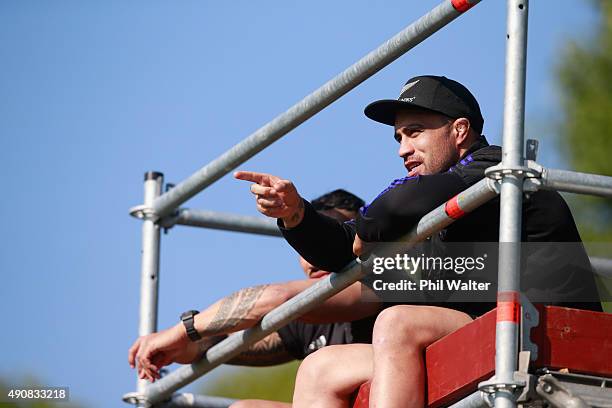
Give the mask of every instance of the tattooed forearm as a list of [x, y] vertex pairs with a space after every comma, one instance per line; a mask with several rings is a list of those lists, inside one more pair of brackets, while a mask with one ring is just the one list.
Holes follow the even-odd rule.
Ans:
[[292, 228], [296, 226], [300, 223], [304, 216], [305, 209], [304, 200], [300, 198], [297, 209], [293, 212], [290, 216], [282, 218], [282, 221], [286, 229], [287, 228]]
[[267, 366], [281, 364], [295, 359], [287, 352], [287, 351], [280, 337], [276, 331], [258, 342], [252, 345], [245, 351], [228, 362], [227, 364], [237, 365], [258, 366]]
[[209, 337], [206, 337], [199, 341], [198, 342], [199, 350], [202, 355], [206, 353], [209, 349], [221, 341], [227, 338], [227, 335], [223, 334], [221, 335]]
[[245, 289], [239, 292], [242, 296], [240, 297], [238, 305], [235, 310], [233, 314], [233, 319], [238, 322], [242, 319], [247, 318], [249, 314], [261, 296], [264, 291], [269, 285], [261, 285]]
[[215, 315], [211, 320], [208, 326], [200, 334], [204, 336], [211, 336], [230, 331], [242, 323], [253, 318], [250, 313], [265, 290], [270, 285], [260, 285], [253, 287], [243, 289], [223, 299]]
[[304, 205], [303, 200], [300, 200], [298, 208], [290, 218], [292, 224], [293, 223], [297, 223], [300, 219], [302, 212], [303, 214], [304, 209]]

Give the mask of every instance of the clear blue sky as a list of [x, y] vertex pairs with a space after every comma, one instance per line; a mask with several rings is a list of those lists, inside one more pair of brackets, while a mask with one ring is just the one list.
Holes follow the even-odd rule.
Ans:
[[[270, 120], [434, 6], [438, 1], [310, 1], [306, 2], [106, 1], [31, 1], [7, 0], [0, 2], [0, 161], [2, 168], [0, 267], [3, 282], [0, 286], [0, 377], [15, 379], [26, 373], [35, 374], [43, 384], [71, 387], [72, 398], [93, 407], [122, 406], [121, 395], [134, 389], [135, 377], [126, 360], [127, 350], [137, 334], [141, 223], [128, 215], [129, 207], [142, 203], [142, 174], [149, 169], [165, 172], [167, 182], [180, 181]], [[310, 198], [340, 186], [370, 200], [393, 179], [405, 174], [390, 129], [366, 120], [362, 108], [373, 99], [396, 97], [405, 80], [417, 74], [442, 74], [465, 83], [479, 99], [485, 118], [485, 133], [493, 143], [501, 140], [505, 42], [505, 1], [487, 0], [240, 168], [274, 173], [294, 180], [303, 195]], [[174, 325], [181, 311], [202, 307], [242, 286], [301, 277], [294, 252], [280, 239], [178, 227], [162, 237], [159, 327]], [[572, 36], [585, 37], [597, 20], [587, 1], [531, 1], [527, 104], [528, 136], [543, 139], [541, 162], [564, 168], [563, 162], [555, 152], [553, 120], [560, 114], [553, 74], [563, 43]], [[246, 183], [225, 177], [185, 206], [255, 215], [256, 211]]]

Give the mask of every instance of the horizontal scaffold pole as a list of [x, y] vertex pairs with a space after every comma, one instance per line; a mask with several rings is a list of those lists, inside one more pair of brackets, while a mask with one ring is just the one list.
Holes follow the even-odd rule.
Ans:
[[181, 225], [240, 232], [251, 233], [272, 236], [282, 236], [275, 221], [271, 219], [267, 218], [249, 216], [232, 214], [213, 211], [192, 209], [181, 209], [177, 217], [169, 220], [172, 225]]
[[[181, 209], [178, 216], [166, 223], [162, 223], [162, 227], [169, 227], [175, 225], [180, 225], [255, 234], [280, 237], [282, 236], [275, 221], [265, 218], [250, 216], [225, 213], [207, 210], [187, 209]], [[431, 231], [432, 226], [436, 224], [441, 218], [444, 219], [447, 215], [444, 208], [440, 208], [423, 218], [419, 224], [415, 232], [415, 236], [408, 240], [416, 241], [420, 237], [427, 236]], [[612, 259], [604, 258], [591, 257], [590, 260], [596, 273], [604, 277], [612, 278]], [[478, 189], [490, 189], [484, 182]], [[485, 194], [480, 197], [488, 200], [488, 194]], [[466, 190], [466, 196], [473, 193]], [[468, 212], [472, 210], [466, 208], [464, 212]], [[472, 205], [477, 203], [473, 200]]]
[[477, 4], [482, 0], [445, 0], [439, 5], [312, 93], [218, 157], [167, 192], [155, 200], [153, 207], [155, 213], [160, 217], [166, 216], [190, 198], [225, 175], [323, 109], [408, 51], [451, 22], [473, 5]]
[[593, 268], [595, 272], [599, 275], [603, 277], [612, 279], [612, 259], [595, 257], [590, 257], [590, 261]]
[[498, 192], [498, 187], [496, 182], [491, 179], [485, 178], [465, 190], [445, 203], [424, 216], [419, 222], [416, 227], [407, 237], [408, 242], [418, 242], [423, 240], [428, 237], [433, 235], [449, 225], [457, 219], [470, 212], [497, 196]]
[[487, 404], [485, 397], [481, 391], [476, 391], [475, 393], [471, 394], [463, 399], [454, 404], [449, 406], [448, 408], [488, 408], [490, 405]]
[[[244, 351], [252, 344], [319, 305], [327, 299], [364, 277], [367, 271], [358, 261], [353, 261], [338, 273], [333, 273], [266, 314], [259, 324], [249, 329], [237, 332], [208, 350], [206, 356], [199, 362], [178, 369], [147, 387], [141, 399], [150, 404], [155, 404], [169, 397], [172, 393]], [[472, 211], [497, 195], [496, 182], [490, 179], [483, 179], [424, 216], [409, 235], [409, 243], [421, 241], [444, 228], [467, 213]]]
[[576, 172], [564, 170], [552, 169], [544, 168], [541, 177], [542, 184], [541, 188], [548, 190], [556, 190], [566, 192], [595, 195], [607, 197], [612, 197], [612, 177], [593, 174]]
[[202, 408], [227, 408], [237, 400], [232, 399], [212, 396], [184, 393], [182, 394], [174, 394], [171, 399], [171, 400], [160, 405], [160, 408], [181, 408], [185, 407]]
[[164, 400], [178, 389], [192, 382], [201, 376], [245, 350], [252, 344], [260, 340], [323, 302], [328, 298], [344, 289], [364, 276], [360, 263], [353, 261], [340, 273], [334, 273], [310, 287], [268, 313], [257, 326], [233, 334], [208, 350], [205, 358], [196, 363], [181, 367], [147, 387], [144, 394], [144, 399], [149, 403], [154, 404]]

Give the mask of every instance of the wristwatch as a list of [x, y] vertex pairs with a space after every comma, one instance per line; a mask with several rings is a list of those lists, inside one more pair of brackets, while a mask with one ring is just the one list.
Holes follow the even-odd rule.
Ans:
[[188, 337], [194, 342], [202, 339], [201, 335], [197, 331], [194, 326], [194, 316], [200, 313], [196, 310], [190, 310], [181, 314], [180, 318], [186, 330]]

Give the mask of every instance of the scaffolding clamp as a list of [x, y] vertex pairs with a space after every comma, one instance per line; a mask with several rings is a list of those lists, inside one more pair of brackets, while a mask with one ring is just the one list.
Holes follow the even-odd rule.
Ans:
[[520, 351], [519, 354], [518, 371], [514, 373], [515, 378], [519, 378], [525, 382], [525, 385], [521, 391], [517, 398], [517, 402], [522, 403], [537, 400], [536, 383], [537, 379], [535, 375], [529, 374], [529, 368], [530, 362], [535, 360], [530, 351]]
[[539, 316], [539, 312], [524, 294], [520, 294], [521, 309], [520, 332], [520, 349], [521, 353], [525, 352], [529, 353], [530, 362], [538, 359], [538, 346], [531, 339], [530, 334], [532, 329], [538, 326], [540, 321]]
[[159, 216], [155, 212], [153, 208], [143, 204], [129, 208], [129, 214], [133, 217], [143, 220], [150, 220], [156, 223], [159, 219]]
[[509, 176], [513, 176], [523, 178], [538, 178], [542, 175], [536, 168], [532, 168], [528, 166], [504, 166], [500, 163], [499, 165], [489, 167], [485, 171], [485, 176], [489, 178], [497, 181], [501, 181], [505, 177]]
[[489, 380], [479, 383], [478, 388], [484, 395], [484, 399], [490, 407], [494, 406], [493, 402], [494, 398], [497, 393], [505, 393], [513, 395], [515, 400], [522, 394], [524, 389], [528, 383], [526, 377], [519, 372], [515, 372], [512, 381], [498, 381], [495, 376]]
[[[164, 233], [167, 234], [168, 230], [173, 227], [176, 223], [179, 215], [179, 209], [177, 208], [167, 216], [162, 218], [156, 213], [154, 208], [146, 205], [147, 204], [143, 204], [130, 208], [129, 213], [132, 217], [143, 220], [150, 220], [159, 225], [164, 229]], [[171, 183], [167, 183], [165, 187], [165, 191], [166, 193], [172, 189], [176, 185]]]
[[[537, 180], [541, 178], [543, 170], [543, 167], [539, 165], [535, 162], [537, 155], [539, 143], [534, 139], [527, 139], [526, 144], [525, 161], [526, 165], [518, 166], [507, 166], [503, 165], [503, 162], [495, 166], [490, 167], [485, 170], [485, 176], [497, 182], [501, 182], [505, 176], [514, 176], [525, 180], [524, 185], [524, 191], [536, 191], [541, 184]], [[532, 180], [536, 180], [536, 182], [527, 182]]]
[[506, 392], [513, 395], [516, 402], [527, 402], [537, 399], [537, 377], [529, 373], [530, 362], [537, 360], [537, 346], [530, 341], [529, 336], [530, 329], [537, 326], [539, 322], [539, 314], [535, 308], [525, 296], [521, 294], [521, 315], [521, 329], [522, 333], [521, 350], [518, 357], [518, 371], [513, 372], [513, 382], [498, 382], [494, 376], [490, 380], [480, 383], [478, 388], [481, 392], [482, 398], [488, 406], [494, 407], [494, 397], [496, 392]]
[[134, 405], [138, 407], [142, 407], [147, 408], [151, 407], [151, 405], [145, 398], [143, 394], [136, 392], [130, 392], [123, 395], [122, 400], [127, 403], [130, 404]]
[[177, 209], [172, 213], [160, 219], [159, 220], [158, 224], [163, 228], [164, 234], [167, 234], [170, 229], [174, 227], [177, 223], [182, 209]]
[[[167, 232], [177, 223], [180, 212], [179, 207], [167, 216], [159, 220], [160, 227], [163, 227], [163, 231], [165, 235], [169, 233]], [[165, 193], [169, 192], [169, 191], [175, 187], [175, 183], [166, 183], [165, 188]]]
[[526, 166], [504, 166], [501, 164], [487, 168], [485, 171], [485, 176], [496, 183], [496, 189], [498, 189], [500, 184], [504, 177], [513, 176], [523, 180], [523, 191], [527, 194], [538, 191], [542, 184], [540, 180], [542, 175], [543, 167], [536, 163], [528, 160]]
[[550, 374], [546, 374], [540, 377], [539, 377], [536, 389], [537, 394], [547, 401], [551, 405], [554, 407], [582, 408], [588, 408], [592, 405], [588, 404], [574, 392], [572, 390]]
[[478, 388], [481, 392], [482, 398], [489, 407], [494, 407], [495, 394], [499, 392], [504, 392], [513, 395], [515, 401], [523, 402], [532, 399], [536, 392], [535, 388], [536, 382], [535, 376], [529, 374], [528, 372], [531, 359], [529, 351], [520, 351], [519, 357], [518, 371], [514, 372], [513, 377], [513, 381], [509, 382], [503, 382], [497, 381], [495, 376], [488, 380], [479, 384]]

